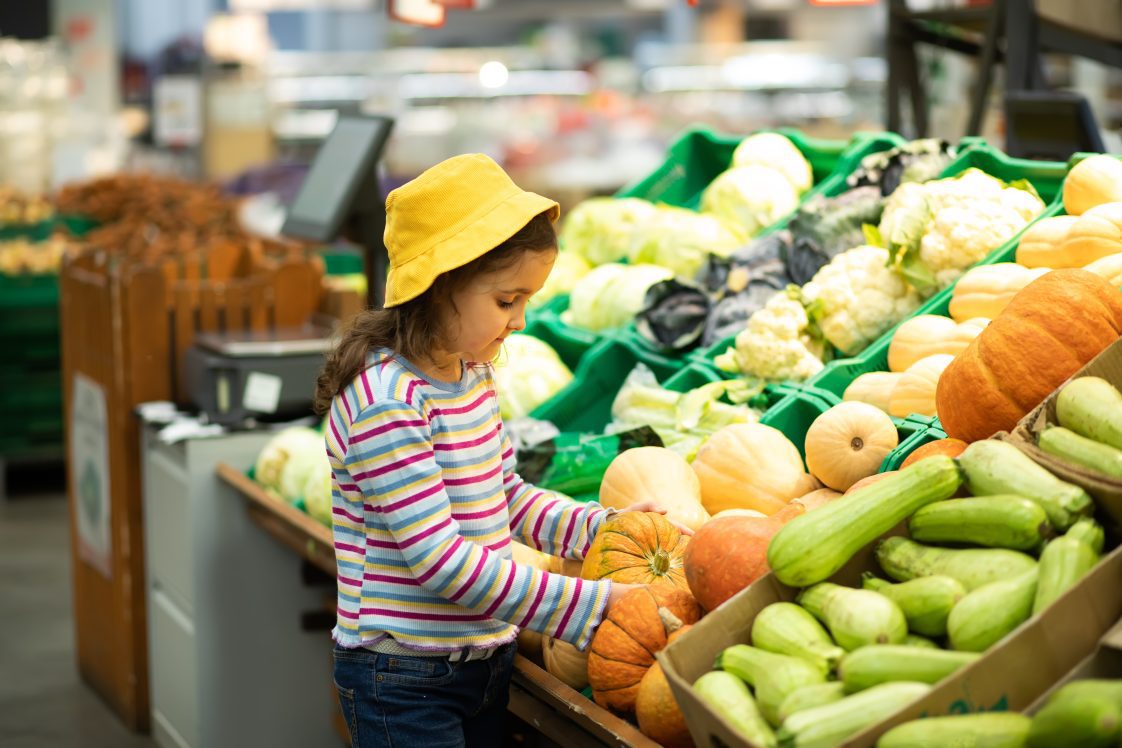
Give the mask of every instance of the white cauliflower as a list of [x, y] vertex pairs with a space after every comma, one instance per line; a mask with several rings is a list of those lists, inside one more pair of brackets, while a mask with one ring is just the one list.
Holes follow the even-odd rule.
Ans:
[[766, 380], [790, 380], [801, 381], [809, 378], [823, 368], [823, 346], [810, 334], [810, 320], [802, 303], [787, 292], [781, 291], [772, 297], [765, 306], [750, 317], [747, 328], [737, 335], [734, 346], [716, 359], [717, 366], [729, 372], [736, 372]]
[[890, 328], [920, 306], [921, 300], [919, 295], [889, 262], [889, 251], [878, 247], [860, 246], [838, 255], [818, 272], [802, 289], [802, 300], [825, 339], [847, 356], [856, 355]]
[[951, 284], [970, 266], [1010, 239], [1045, 208], [1044, 204], [1037, 195], [1023, 184], [1008, 185], [976, 168], [970, 168], [957, 177], [920, 183], [904, 183], [888, 198], [878, 231], [892, 258], [908, 280], [927, 296]]

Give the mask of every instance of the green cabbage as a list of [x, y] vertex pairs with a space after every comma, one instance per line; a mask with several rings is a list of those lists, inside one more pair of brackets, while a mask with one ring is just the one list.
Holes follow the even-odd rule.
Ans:
[[332, 492], [333, 476], [329, 461], [326, 457], [322, 460], [315, 462], [308, 472], [302, 493], [307, 513], [321, 523], [329, 527], [332, 525]]
[[324, 456], [324, 446], [323, 435], [313, 429], [304, 427], [291, 427], [282, 430], [268, 442], [259, 454], [255, 464], [255, 479], [267, 489], [278, 490], [281, 486], [282, 476], [287, 464], [294, 455], [316, 452]]
[[632, 231], [650, 219], [657, 209], [650, 202], [636, 198], [622, 198], [600, 197], [583, 201], [569, 213], [562, 227], [559, 237], [562, 249], [584, 257], [593, 266], [619, 261], [627, 256], [631, 243]]
[[710, 254], [726, 259], [748, 238], [733, 225], [714, 215], [708, 215], [676, 207], [661, 206], [652, 218], [636, 230], [630, 253], [630, 262], [658, 265], [671, 270], [675, 276], [694, 279], [704, 267]]
[[328, 462], [322, 437], [319, 437], [314, 449], [305, 449], [292, 453], [281, 471], [279, 483], [277, 488], [283, 500], [290, 504], [294, 504], [303, 497], [303, 491], [309, 475], [321, 465]]
[[667, 268], [647, 264], [625, 265], [611, 263], [596, 268], [576, 284], [570, 296], [569, 308], [562, 316], [563, 321], [574, 326], [596, 331], [621, 327], [633, 319], [643, 309], [647, 290], [657, 282], [673, 277], [673, 272]]
[[555, 263], [542, 289], [531, 297], [528, 306], [532, 308], [537, 307], [558, 296], [570, 293], [578, 281], [590, 272], [591, 266], [588, 261], [574, 252], [562, 251], [557, 254]]
[[505, 420], [524, 417], [556, 394], [572, 380], [573, 374], [550, 345], [530, 335], [516, 334], [507, 338], [503, 352], [495, 366], [495, 376], [501, 415]]
[[811, 165], [795, 145], [786, 137], [777, 133], [762, 132], [748, 137], [739, 144], [732, 155], [732, 167], [753, 166], [764, 166], [780, 172], [800, 194], [810, 189], [813, 183], [813, 177]]
[[717, 216], [741, 228], [750, 238], [799, 207], [799, 192], [780, 171], [766, 166], [751, 165], [729, 169], [721, 174], [707, 187], [702, 196], [701, 206], [703, 211]]

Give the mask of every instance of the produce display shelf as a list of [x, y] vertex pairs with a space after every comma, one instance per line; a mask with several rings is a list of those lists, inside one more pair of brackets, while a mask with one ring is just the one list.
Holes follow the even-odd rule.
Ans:
[[32, 241], [42, 241], [49, 238], [55, 227], [56, 223], [55, 219], [51, 218], [37, 223], [0, 223], [0, 242], [5, 241], [24, 239]]
[[[974, 141], [942, 172], [941, 177], [952, 177], [973, 166], [1006, 181], [1026, 179], [1032, 184], [1046, 204], [1045, 210], [1028, 225], [1045, 218], [1063, 214], [1062, 185], [1070, 164], [1057, 162], [1041, 162], [1012, 158], [983, 142]], [[904, 321], [923, 314], [947, 315], [954, 288], [953, 284], [934, 295], [911, 314], [884, 334], [857, 356], [831, 360], [819, 373], [807, 380], [806, 385], [829, 391], [840, 396], [852, 381], [864, 373], [887, 370], [887, 357], [888, 347], [896, 330]], [[974, 265], [986, 265], [1013, 261], [1023, 230]], [[698, 354], [703, 360], [712, 361], [735, 344], [734, 335]], [[1083, 156], [1075, 156], [1073, 162]]]
[[[518, 654], [515, 660], [508, 711], [560, 745], [615, 746], [635, 746], [639, 748], [658, 748], [657, 744], [645, 736], [634, 726], [606, 710], [563, 683], [527, 657]], [[331, 530], [298, 509], [271, 498], [264, 490], [241, 471], [228, 464], [220, 464], [217, 469], [218, 477], [239, 492], [246, 500], [246, 507], [252, 521], [295, 553], [332, 577], [336, 574], [334, 551]]]

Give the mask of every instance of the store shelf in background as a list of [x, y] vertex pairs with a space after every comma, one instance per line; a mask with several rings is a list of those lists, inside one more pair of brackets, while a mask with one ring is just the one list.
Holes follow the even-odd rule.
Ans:
[[[1006, 182], [1026, 178], [1035, 188], [1046, 205], [1045, 209], [1030, 225], [1043, 218], [1063, 214], [1062, 195], [1062, 184], [1069, 167], [1068, 163], [1032, 161], [1012, 158], [978, 139], [971, 139], [966, 148], [942, 173], [940, 178], [956, 176], [969, 168], [978, 168]], [[910, 315], [892, 328], [857, 356], [830, 361], [819, 373], [807, 380], [806, 384], [827, 390], [840, 397], [848, 385], [859, 375], [867, 372], [887, 370], [887, 350], [893, 334], [904, 321], [923, 314], [947, 315], [954, 284], [936, 294]], [[992, 251], [975, 266], [1013, 261], [1022, 231], [1004, 244]], [[695, 355], [710, 362], [735, 344], [735, 334]], [[1073, 161], [1083, 157], [1077, 154]]]

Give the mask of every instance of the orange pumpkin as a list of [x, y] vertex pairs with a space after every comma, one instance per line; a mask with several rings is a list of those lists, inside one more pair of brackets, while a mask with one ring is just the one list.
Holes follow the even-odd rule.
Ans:
[[1118, 338], [1122, 330], [1122, 294], [1101, 277], [1080, 269], [1061, 269], [1044, 275], [1019, 292], [1000, 315], [942, 372], [936, 391], [937, 414], [948, 436], [970, 442], [989, 437], [996, 432], [1011, 430], [1017, 422], [1070, 376]]
[[930, 456], [943, 455], [954, 458], [961, 454], [967, 447], [966, 443], [958, 439], [947, 438], [927, 443], [914, 451], [901, 463], [901, 470], [915, 463]]
[[[671, 690], [667, 679], [659, 663], [655, 662], [640, 681], [635, 707], [637, 720], [642, 733], [666, 748], [691, 748], [693, 744], [686, 721]], [[668, 645], [687, 631], [691, 626], [686, 625], [668, 636]]]
[[667, 645], [669, 636], [684, 625], [695, 623], [701, 616], [700, 608], [689, 592], [665, 586], [654, 586], [631, 590], [614, 604], [592, 639], [588, 661], [588, 675], [594, 700], [603, 707], [626, 713], [634, 711], [641, 680], [655, 660], [655, 654]]
[[662, 515], [656, 513], [622, 512], [606, 520], [593, 542], [585, 558], [581, 572], [583, 578], [592, 580], [607, 579], [628, 584], [668, 585], [688, 591], [683, 568], [683, 556], [690, 538], [684, 535]]
[[847, 495], [873, 484], [898, 471], [887, 471], [887, 472], [875, 474], [859, 480], [847, 489], [843, 495]]

